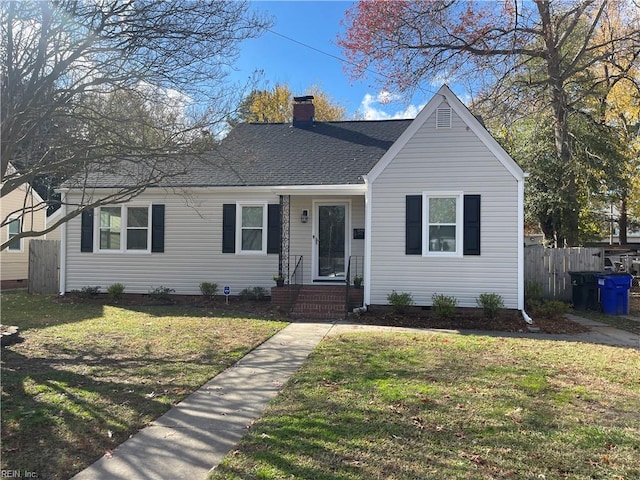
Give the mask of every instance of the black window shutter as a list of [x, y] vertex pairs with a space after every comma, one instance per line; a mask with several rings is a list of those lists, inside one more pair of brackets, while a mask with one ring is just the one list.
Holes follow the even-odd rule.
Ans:
[[406, 255], [422, 255], [422, 195], [407, 195], [406, 198]]
[[93, 222], [94, 213], [93, 209], [83, 211], [81, 215], [81, 252], [93, 252], [93, 242], [94, 220]]
[[267, 254], [280, 254], [280, 241], [281, 239], [280, 234], [281, 230], [280, 225], [281, 221], [280, 214], [280, 204], [268, 204], [268, 216], [267, 239]]
[[165, 219], [165, 205], [161, 204], [152, 205], [152, 223], [151, 227], [152, 229], [151, 252], [164, 252]]
[[223, 204], [223, 228], [222, 253], [235, 253], [236, 217], [236, 204]]
[[464, 216], [463, 251], [463, 255], [480, 255], [480, 195], [464, 195]]

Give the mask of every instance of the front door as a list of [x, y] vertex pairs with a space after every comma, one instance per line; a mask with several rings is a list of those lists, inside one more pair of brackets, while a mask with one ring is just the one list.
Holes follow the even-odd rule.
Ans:
[[316, 207], [315, 223], [314, 275], [315, 279], [328, 281], [337, 280], [344, 281], [346, 272], [346, 263], [348, 248], [347, 228], [348, 224], [348, 203], [318, 203]]

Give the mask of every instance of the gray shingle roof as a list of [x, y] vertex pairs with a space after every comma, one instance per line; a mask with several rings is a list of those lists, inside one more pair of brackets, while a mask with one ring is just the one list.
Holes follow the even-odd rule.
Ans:
[[[196, 161], [184, 160], [186, 173], [171, 177], [160, 182], [159, 186], [240, 186], [339, 185], [363, 183], [362, 176], [368, 173], [413, 120], [386, 120], [382, 121], [361, 121], [319, 122], [308, 128], [294, 127], [290, 124], [241, 124], [234, 128], [216, 149]], [[122, 186], [128, 184], [127, 179], [136, 176], [121, 170], [112, 174], [101, 174], [91, 179], [90, 183], [98, 187]]]

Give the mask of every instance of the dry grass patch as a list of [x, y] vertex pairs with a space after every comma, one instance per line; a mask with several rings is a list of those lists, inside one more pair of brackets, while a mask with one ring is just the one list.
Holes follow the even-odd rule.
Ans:
[[214, 479], [576, 479], [640, 479], [640, 421], [640, 353], [636, 350], [594, 345], [526, 339], [495, 338], [486, 336], [353, 334], [330, 338], [323, 342], [233, 454], [210, 477]]
[[51, 298], [13, 292], [2, 294], [2, 322], [20, 326], [24, 341], [2, 350], [2, 470], [30, 471], [45, 479], [66, 479], [118, 445], [204, 383], [283, 327], [284, 323], [237, 316], [209, 308], [187, 308], [179, 306], [135, 308], [77, 303], [60, 303]]

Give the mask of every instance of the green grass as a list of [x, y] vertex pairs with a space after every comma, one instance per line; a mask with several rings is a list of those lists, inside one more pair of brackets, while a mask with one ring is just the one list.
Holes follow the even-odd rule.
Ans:
[[160, 307], [123, 307], [85, 303], [62, 303], [54, 298], [28, 295], [22, 291], [1, 294], [3, 324], [18, 325], [25, 341], [2, 350], [2, 470], [36, 471], [38, 478], [66, 479], [88, 465], [158, 417], [173, 405], [283, 327], [284, 323], [243, 317], [237, 318], [210, 308]]
[[630, 349], [532, 339], [513, 339], [473, 336], [373, 334], [350, 334], [326, 339], [314, 352], [304, 367], [296, 374], [234, 452], [213, 472], [211, 479], [510, 479], [640, 479], [640, 351]]

